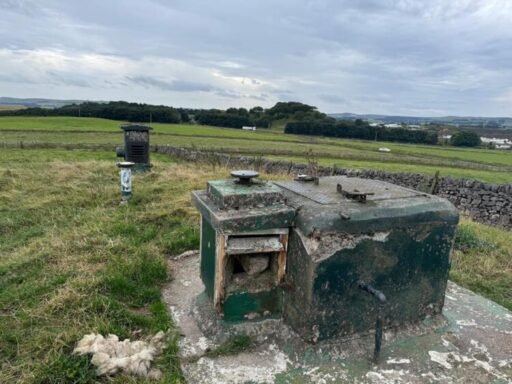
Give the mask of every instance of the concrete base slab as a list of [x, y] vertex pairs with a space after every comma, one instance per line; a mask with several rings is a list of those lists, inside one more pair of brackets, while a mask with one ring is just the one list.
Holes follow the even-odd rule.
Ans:
[[[189, 252], [169, 261], [173, 279], [163, 291], [164, 298], [182, 334], [180, 341], [180, 354], [184, 375], [189, 383], [239, 383], [243, 384], [256, 383], [395, 383], [512, 383], [512, 313], [499, 305], [449, 282], [443, 315], [398, 330], [390, 329], [385, 331], [381, 358], [378, 365], [371, 363], [374, 337], [373, 333], [312, 344], [306, 343], [279, 319], [257, 320], [234, 325], [227, 325], [212, 312], [210, 302], [202, 294], [204, 287], [199, 276], [199, 258], [197, 252]], [[235, 334], [245, 334], [253, 336], [255, 344], [247, 350], [236, 355], [211, 357], [211, 351]]]

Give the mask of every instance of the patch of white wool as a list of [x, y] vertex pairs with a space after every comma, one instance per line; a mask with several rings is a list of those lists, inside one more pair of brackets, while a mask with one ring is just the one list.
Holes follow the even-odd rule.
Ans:
[[91, 363], [96, 366], [98, 375], [113, 375], [119, 372], [157, 379], [161, 377], [161, 372], [157, 369], [151, 369], [151, 363], [159, 353], [160, 354], [165, 344], [165, 333], [160, 331], [148, 341], [130, 341], [128, 338], [120, 342], [118, 336], [111, 334], [105, 337], [100, 334], [92, 333], [84, 336], [78, 343], [73, 353], [80, 355], [92, 354]]

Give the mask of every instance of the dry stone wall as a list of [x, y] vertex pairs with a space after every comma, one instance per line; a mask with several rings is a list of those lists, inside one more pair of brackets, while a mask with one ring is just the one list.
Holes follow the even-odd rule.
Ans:
[[[450, 200], [459, 210], [462, 214], [482, 223], [512, 228], [512, 184], [493, 184], [485, 183], [474, 180], [454, 179], [446, 177], [440, 177], [438, 185], [437, 194]], [[199, 162], [232, 168], [246, 168], [255, 169], [269, 173], [284, 173], [293, 175], [307, 172], [307, 165], [283, 161], [271, 160], [260, 157], [240, 156], [201, 150], [201, 151], [167, 145], [153, 145], [152, 150], [181, 160]], [[319, 176], [332, 175], [343, 175], [381, 180], [415, 189], [429, 184], [432, 178], [424, 175], [412, 173], [395, 173], [373, 170], [361, 170], [327, 167], [318, 167]], [[35, 148], [98, 149], [110, 149], [114, 151], [116, 145], [108, 144], [70, 144], [31, 142], [25, 143], [0, 143], [0, 147]]]
[[[504, 184], [500, 185], [485, 183], [474, 180], [454, 179], [447, 177], [440, 177], [438, 183], [437, 194], [450, 200], [459, 210], [462, 214], [470, 217], [476, 221], [487, 224], [496, 225], [512, 229], [512, 184]], [[275, 160], [270, 160], [259, 157], [241, 156], [219, 153], [211, 151], [200, 151], [164, 145], [155, 145], [152, 150], [183, 160], [201, 162], [232, 168], [249, 168], [270, 173], [285, 173], [293, 175], [307, 172], [307, 165]], [[318, 176], [333, 175], [343, 175], [364, 178], [368, 178], [386, 181], [399, 185], [415, 189], [430, 185], [433, 178], [424, 175], [412, 173], [394, 173], [375, 170], [361, 170], [332, 167], [318, 167]]]

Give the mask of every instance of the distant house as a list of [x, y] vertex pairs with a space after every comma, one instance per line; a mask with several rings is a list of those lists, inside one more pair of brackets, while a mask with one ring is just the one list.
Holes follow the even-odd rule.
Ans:
[[401, 124], [393, 123], [388, 123], [390, 124], [385, 124], [385, 127], [388, 128], [400, 128], [402, 127]]
[[242, 130], [252, 131], [256, 131], [256, 126], [244, 126], [243, 125]]
[[485, 137], [481, 137], [481, 142], [497, 149], [508, 150], [512, 148], [512, 142], [508, 139], [493, 138]]
[[486, 137], [481, 137], [481, 141], [484, 143], [491, 143], [497, 145], [495, 146], [502, 145], [506, 145], [510, 144], [510, 141], [507, 139], [492, 138]]

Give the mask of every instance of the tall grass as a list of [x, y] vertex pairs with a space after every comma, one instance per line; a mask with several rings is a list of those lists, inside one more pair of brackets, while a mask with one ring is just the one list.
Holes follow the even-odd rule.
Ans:
[[512, 249], [510, 245], [511, 232], [477, 223], [463, 219], [459, 225], [456, 236], [450, 278], [456, 282], [499, 303], [512, 311]]
[[[190, 205], [190, 190], [204, 188], [207, 179], [228, 177], [228, 170], [218, 167], [171, 163], [168, 158], [153, 156], [155, 167], [151, 173], [136, 175], [134, 179], [134, 198], [127, 206], [119, 206], [120, 195], [114, 154], [110, 152], [2, 149], [0, 155], [0, 364], [0, 383], [89, 383], [93, 382], [144, 383], [143, 379], [121, 376], [110, 379], [98, 379], [87, 357], [72, 356], [73, 345], [85, 334], [91, 332], [114, 333], [123, 338], [148, 336], [163, 328], [173, 330], [174, 326], [161, 300], [160, 289], [171, 276], [167, 268], [167, 257], [198, 246], [198, 214]], [[455, 281], [512, 309], [512, 251], [509, 244], [510, 232], [462, 220], [458, 234], [451, 275]], [[178, 363], [176, 338], [172, 337], [158, 364], [165, 374], [160, 383], [183, 383]], [[226, 349], [246, 348], [247, 340], [243, 341]]]
[[[4, 150], [0, 153], [0, 345], [0, 383], [88, 383], [98, 380], [87, 358], [73, 356], [71, 352], [75, 344], [84, 334], [92, 332], [115, 333], [121, 337], [148, 336], [160, 330], [174, 329], [160, 295], [160, 288], [169, 278], [166, 260], [169, 256], [198, 246], [197, 213], [190, 207], [189, 196], [190, 190], [203, 187], [205, 180], [214, 176], [207, 170], [156, 161], [153, 173], [134, 176], [134, 200], [128, 206], [119, 206], [118, 176], [113, 154], [101, 152], [50, 150], [39, 156], [44, 151]], [[182, 383], [176, 352], [176, 340], [171, 338], [167, 349], [159, 364], [165, 374], [162, 383]], [[121, 376], [114, 379], [114, 383], [145, 382]], [[111, 160], [91, 160], [110, 156]], [[76, 161], [68, 160], [71, 153]]]

